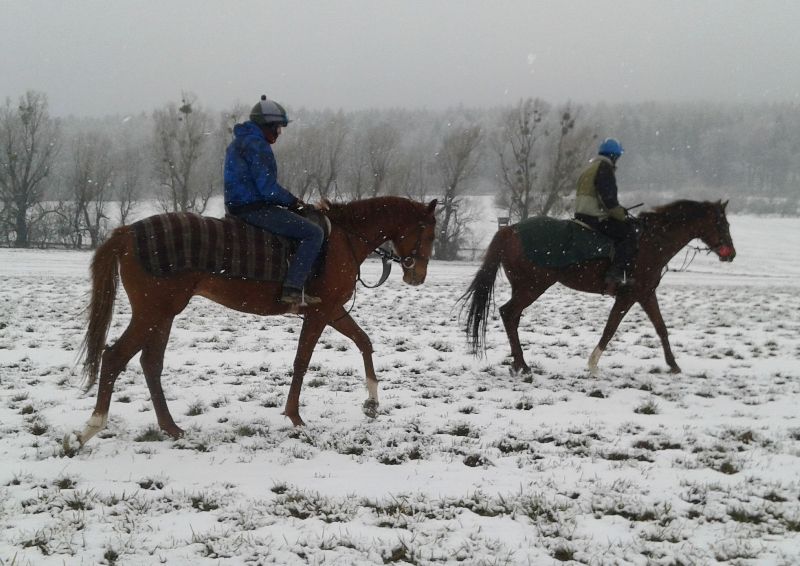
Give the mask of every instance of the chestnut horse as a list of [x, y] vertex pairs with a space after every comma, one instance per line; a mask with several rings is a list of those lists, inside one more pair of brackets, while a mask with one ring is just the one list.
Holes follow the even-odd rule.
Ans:
[[[81, 446], [106, 426], [113, 387], [117, 377], [134, 355], [141, 351], [140, 360], [160, 428], [174, 439], [183, 433], [170, 414], [161, 385], [164, 356], [173, 320], [196, 294], [235, 310], [261, 315], [279, 315], [298, 311], [298, 307], [279, 303], [281, 283], [228, 278], [201, 272], [184, 272], [165, 277], [155, 277], [144, 270], [137, 258], [133, 233], [131, 227], [119, 227], [95, 252], [91, 265], [92, 285], [88, 325], [82, 349], [87, 390], [99, 379], [96, 406], [83, 432], [77, 434]], [[435, 235], [435, 199], [427, 205], [398, 197], [379, 197], [345, 204], [330, 204], [326, 213], [332, 225], [323, 267], [307, 284], [308, 292], [322, 298], [321, 304], [299, 307], [304, 319], [294, 360], [293, 375], [284, 413], [295, 426], [304, 425], [299, 412], [300, 389], [314, 348], [325, 327], [330, 326], [354, 342], [362, 354], [369, 397], [364, 404], [364, 412], [370, 416], [377, 415], [378, 391], [370, 339], [343, 307], [355, 290], [361, 263], [384, 242], [391, 241], [402, 266], [404, 283], [418, 285], [424, 282]], [[131, 305], [131, 320], [120, 338], [113, 345], [105, 346], [119, 278], [123, 284]]]
[[[674, 374], [680, 371], [670, 347], [667, 331], [655, 293], [669, 260], [693, 239], [699, 239], [723, 261], [732, 261], [735, 255], [725, 211], [727, 203], [680, 200], [638, 216], [642, 231], [630, 285], [611, 291], [615, 300], [599, 342], [589, 358], [589, 369], [596, 374], [599, 359], [628, 311], [637, 301], [651, 321], [661, 341], [667, 365]], [[513, 358], [512, 372], [531, 372], [524, 358], [518, 334], [521, 313], [552, 285], [558, 283], [579, 291], [599, 294], [608, 292], [604, 277], [610, 260], [593, 260], [558, 269], [541, 267], [527, 260], [520, 239], [513, 227], [503, 227], [495, 234], [486, 253], [483, 263], [461, 301], [468, 302], [467, 334], [473, 354], [482, 353], [485, 348], [486, 324], [492, 302], [496, 274], [501, 264], [511, 285], [512, 297], [499, 310], [510, 344]]]

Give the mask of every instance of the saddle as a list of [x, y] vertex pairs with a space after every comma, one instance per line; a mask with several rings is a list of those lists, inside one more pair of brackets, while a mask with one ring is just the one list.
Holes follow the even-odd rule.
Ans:
[[[289, 259], [296, 246], [294, 241], [252, 226], [228, 214], [222, 219], [202, 216], [194, 213], [166, 213], [148, 217], [131, 225], [136, 245], [137, 258], [145, 270], [153, 276], [164, 277], [183, 272], [197, 271], [234, 279], [250, 279], [260, 281], [282, 281], [285, 277]], [[326, 241], [330, 231], [330, 223], [323, 214], [315, 210], [307, 212], [307, 217], [321, 226], [325, 232]]]
[[562, 220], [544, 216], [528, 218], [512, 227], [520, 238], [526, 258], [537, 265], [548, 268], [563, 268], [586, 261], [601, 259], [613, 259], [614, 251], [613, 241], [608, 237], [575, 220]]

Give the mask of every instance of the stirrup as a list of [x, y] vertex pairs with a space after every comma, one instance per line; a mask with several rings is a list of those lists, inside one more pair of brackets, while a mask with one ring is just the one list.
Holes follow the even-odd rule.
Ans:
[[287, 287], [283, 289], [280, 299], [280, 302], [287, 304], [302, 306], [305, 306], [322, 303], [321, 298], [311, 295], [305, 293], [304, 288], [298, 289], [291, 287]]

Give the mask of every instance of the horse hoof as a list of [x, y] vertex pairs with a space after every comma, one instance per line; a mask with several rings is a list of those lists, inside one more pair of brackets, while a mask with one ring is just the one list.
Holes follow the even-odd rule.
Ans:
[[170, 437], [175, 440], [182, 438], [185, 434], [184, 430], [180, 428], [176, 425], [165, 427], [161, 427], [164, 433]]
[[675, 365], [670, 367], [670, 373], [673, 374], [677, 374], [682, 372], [682, 371], [679, 366]]
[[363, 411], [365, 415], [369, 418], [374, 419], [377, 417], [379, 404], [377, 400], [369, 398], [363, 403]]
[[526, 365], [518, 368], [514, 367], [509, 368], [509, 372], [512, 377], [527, 376], [533, 375], [529, 366]]
[[290, 419], [294, 427], [306, 426], [299, 414], [291, 414], [285, 411], [282, 414]]

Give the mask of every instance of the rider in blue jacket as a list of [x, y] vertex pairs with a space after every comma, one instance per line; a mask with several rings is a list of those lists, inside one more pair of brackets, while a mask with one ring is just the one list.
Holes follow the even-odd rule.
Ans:
[[293, 304], [302, 303], [303, 297], [308, 305], [322, 302], [319, 298], [303, 292], [303, 288], [321, 248], [324, 236], [321, 228], [298, 214], [306, 205], [279, 184], [277, 180], [277, 164], [271, 145], [275, 143], [289, 120], [285, 109], [279, 104], [262, 95], [261, 99], [252, 109], [248, 121], [234, 126], [234, 138], [227, 150], [224, 168], [225, 204], [227, 211], [247, 223], [285, 237], [298, 240], [298, 245], [290, 263], [280, 299], [283, 303]]

